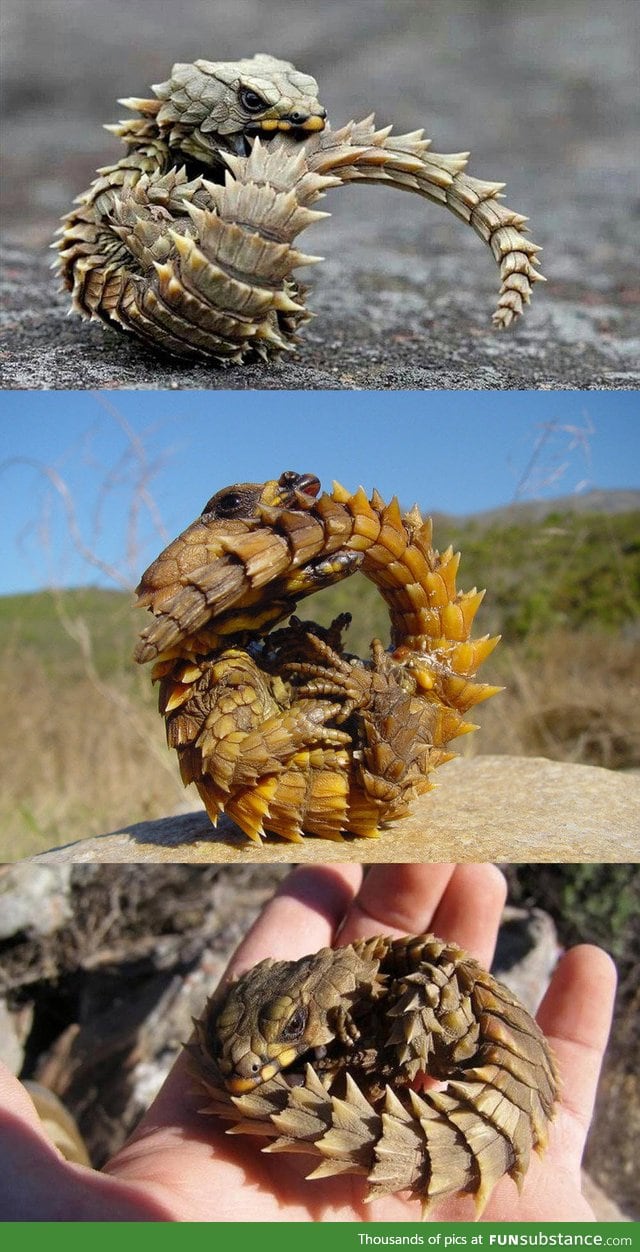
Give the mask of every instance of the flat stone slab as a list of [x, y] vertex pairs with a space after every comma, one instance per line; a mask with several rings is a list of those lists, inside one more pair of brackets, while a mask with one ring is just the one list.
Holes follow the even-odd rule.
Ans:
[[633, 862], [640, 858], [640, 776], [537, 758], [480, 756], [453, 760], [438, 771], [436, 791], [419, 799], [410, 815], [372, 839], [347, 837], [340, 843], [312, 837], [295, 844], [270, 835], [259, 845], [248, 840], [233, 822], [223, 816], [215, 830], [203, 811], [133, 825], [114, 832], [68, 844], [33, 858], [37, 862], [309, 863], [335, 861], [401, 862], [473, 861], [536, 862]]

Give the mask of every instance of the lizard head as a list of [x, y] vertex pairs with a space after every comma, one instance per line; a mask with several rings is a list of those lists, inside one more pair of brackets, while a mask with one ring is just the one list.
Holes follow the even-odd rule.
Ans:
[[346, 1044], [344, 1024], [354, 1000], [378, 996], [384, 980], [378, 976], [379, 960], [369, 951], [358, 952], [353, 948], [325, 949], [296, 961], [276, 961], [270, 958], [259, 963], [231, 984], [206, 1023], [203, 1043], [207, 1053], [213, 1059], [228, 1090], [235, 1095], [241, 1095], [270, 1080], [283, 1071], [294, 1068], [296, 1075], [302, 1071], [296, 1062], [324, 1059], [329, 1045], [338, 1037]]
[[139, 603], [155, 612], [162, 609], [166, 602], [187, 587], [193, 574], [229, 552], [228, 544], [259, 529], [264, 511], [286, 509], [304, 512], [311, 508], [320, 489], [320, 481], [315, 475], [286, 471], [277, 479], [261, 483], [243, 482], [223, 487], [207, 501], [199, 517], [166, 547], [143, 574], [136, 590]]
[[277, 962], [269, 958], [251, 969], [230, 986], [219, 1011], [207, 1025], [207, 1048], [216, 1063], [227, 1089], [237, 1096], [249, 1091], [295, 1064], [299, 1057], [313, 1048], [322, 1048], [334, 1036], [321, 1019], [319, 1007], [307, 985], [309, 971], [313, 969], [312, 957], [298, 962]]
[[309, 474], [300, 474], [294, 471], [284, 471], [277, 480], [270, 480], [265, 483], [241, 483], [220, 489], [205, 505], [201, 515], [202, 522], [233, 520], [248, 520], [258, 517], [260, 507], [307, 509], [312, 503], [320, 488], [320, 481], [316, 476]]
[[241, 156], [248, 152], [248, 138], [257, 134], [267, 138], [279, 131], [291, 133], [297, 139], [325, 128], [326, 112], [318, 98], [318, 85], [313, 78], [296, 70], [292, 64], [262, 53], [250, 58], [235, 62], [213, 62], [199, 60], [191, 64], [175, 64], [168, 81], [152, 87], [162, 103], [157, 115], [158, 126], [169, 135], [169, 142], [180, 146], [181, 138], [187, 138], [186, 150], [194, 156], [194, 142], [200, 150], [197, 154], [203, 158], [207, 150], [230, 150]]
[[324, 532], [312, 513], [321, 485], [316, 475], [285, 471], [278, 479], [260, 483], [240, 483], [221, 489], [208, 501], [199, 517], [159, 555], [142, 576], [137, 589], [138, 604], [151, 610], [155, 620], [142, 634], [134, 658], [141, 663], [169, 654], [179, 645], [194, 653], [206, 653], [223, 638], [264, 631], [293, 611], [298, 600], [353, 573], [362, 560], [359, 552], [344, 552], [336, 545], [328, 555], [324, 550]]

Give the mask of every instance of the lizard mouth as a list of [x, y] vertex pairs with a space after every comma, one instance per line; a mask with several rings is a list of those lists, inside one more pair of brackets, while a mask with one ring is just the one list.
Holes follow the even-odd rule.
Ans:
[[323, 131], [326, 126], [326, 114], [313, 114], [297, 120], [293, 117], [267, 118], [247, 123], [241, 131], [224, 136], [224, 145], [237, 156], [249, 157], [252, 147], [252, 140], [259, 136], [265, 139], [271, 138], [278, 133], [287, 133], [301, 141], [309, 135]]
[[326, 115], [324, 111], [306, 115], [295, 113], [278, 118], [269, 117], [249, 123], [245, 128], [247, 134], [258, 133], [271, 135], [277, 132], [301, 132], [305, 134], [320, 132], [326, 128]]
[[324, 1045], [308, 1049], [302, 1054], [294, 1048], [283, 1049], [276, 1057], [271, 1058], [251, 1075], [232, 1074], [224, 1078], [225, 1087], [233, 1095], [246, 1094], [281, 1074], [290, 1086], [300, 1086], [304, 1080], [304, 1061], [309, 1060], [321, 1061], [328, 1051]]
[[295, 1061], [297, 1057], [295, 1050], [291, 1049], [281, 1054], [278, 1058], [270, 1060], [261, 1067], [255, 1075], [247, 1076], [235, 1074], [225, 1079], [225, 1084], [228, 1090], [235, 1095], [244, 1094], [267, 1082]]

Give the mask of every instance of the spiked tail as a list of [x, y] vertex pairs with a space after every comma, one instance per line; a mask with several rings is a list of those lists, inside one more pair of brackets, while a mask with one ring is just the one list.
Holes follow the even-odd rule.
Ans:
[[534, 283], [545, 280], [538, 270], [540, 248], [523, 234], [527, 218], [500, 203], [503, 184], [471, 178], [465, 171], [469, 153], [439, 154], [430, 151], [430, 141], [424, 139], [422, 130], [403, 135], [393, 135], [390, 127], [375, 130], [372, 117], [334, 132], [324, 132], [307, 143], [310, 167], [325, 174], [336, 173], [342, 182], [376, 183], [416, 193], [444, 206], [473, 228], [490, 248], [500, 271], [500, 293], [493, 320], [497, 328], [505, 328], [519, 317], [530, 300]]

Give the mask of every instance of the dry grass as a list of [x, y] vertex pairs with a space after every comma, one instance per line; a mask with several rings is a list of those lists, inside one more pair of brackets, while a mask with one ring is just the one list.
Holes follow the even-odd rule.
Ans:
[[[0, 679], [5, 725], [12, 730], [5, 750], [3, 795], [0, 804], [0, 860], [14, 860], [134, 822], [171, 813], [185, 800], [175, 763], [164, 744], [154, 698], [147, 682], [139, 682], [143, 675], [112, 680], [107, 686], [87, 674], [61, 686], [47, 675], [44, 663], [33, 656], [18, 668], [14, 657], [6, 656], [0, 662]], [[16, 684], [16, 674], [22, 673], [22, 682]]]
[[606, 632], [554, 631], [532, 644], [501, 644], [489, 663], [491, 681], [504, 684], [505, 691], [477, 712], [483, 729], [463, 742], [462, 751], [469, 754], [486, 753], [545, 756], [551, 759], [618, 769], [640, 767], [640, 671], [637, 661], [637, 641]]

